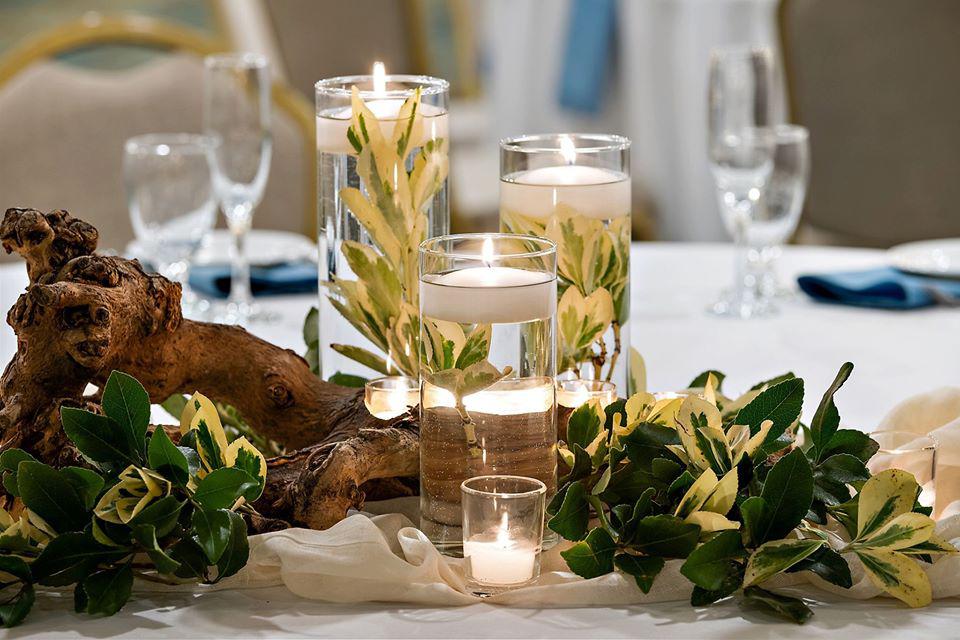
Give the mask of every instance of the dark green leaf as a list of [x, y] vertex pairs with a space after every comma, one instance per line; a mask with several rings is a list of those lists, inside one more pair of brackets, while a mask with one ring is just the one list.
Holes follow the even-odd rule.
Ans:
[[[188, 472], [191, 477], [197, 475], [201, 468], [201, 461], [199, 455], [195, 449], [180, 445], [176, 448], [185, 456], [188, 467]], [[181, 438], [181, 444], [186, 437], [186, 435], [184, 438]], [[190, 433], [194, 433], [192, 430]]]
[[853, 369], [853, 364], [847, 361], [840, 369], [835, 379], [825, 393], [818, 407], [810, 424], [811, 437], [817, 452], [817, 460], [821, 459], [824, 452], [839, 427], [840, 418], [833, 397], [839, 389], [849, 377]]
[[181, 394], [174, 394], [169, 397], [160, 404], [163, 409], [174, 418], [179, 421], [183, 410], [186, 406], [188, 399], [187, 397]]
[[607, 488], [601, 495], [605, 502], [613, 504], [623, 502], [636, 502], [648, 489], [665, 490], [668, 484], [660, 480], [651, 473], [637, 468], [635, 464], [629, 463], [611, 475]]
[[571, 446], [574, 457], [574, 464], [570, 472], [560, 480], [565, 483], [580, 480], [588, 476], [592, 472], [593, 466], [590, 456], [578, 443]]
[[694, 389], [695, 388], [704, 388], [710, 375], [713, 374], [717, 380], [717, 389], [719, 391], [725, 378], [725, 374], [715, 370], [708, 370], [701, 373], [692, 380], [688, 386], [688, 388]]
[[138, 459], [143, 459], [143, 445], [149, 423], [150, 413], [150, 401], [148, 393], [136, 379], [120, 371], [112, 371], [103, 390], [102, 399], [102, 407], [105, 414], [116, 422], [130, 442], [132, 450], [136, 452]]
[[803, 571], [811, 571], [823, 579], [835, 585], [848, 589], [852, 587], [852, 579], [849, 567], [846, 560], [838, 553], [825, 545], [811, 555], [805, 558], [788, 569], [786, 573], [791, 573]]
[[149, 525], [155, 528], [157, 536], [161, 538], [169, 533], [176, 525], [181, 510], [185, 503], [171, 494], [151, 503], [136, 515], [130, 522], [129, 526], [142, 525]]
[[319, 312], [317, 307], [311, 307], [305, 318], [302, 330], [303, 341], [307, 345], [314, 343], [319, 342]]
[[3, 451], [0, 455], [0, 469], [7, 471], [16, 472], [20, 462], [25, 460], [30, 461], [37, 461], [32, 455], [21, 449], [17, 448], [11, 448]]
[[191, 538], [185, 538], [180, 540], [168, 550], [169, 556], [180, 564], [179, 568], [174, 572], [176, 576], [184, 579], [195, 578], [206, 580], [208, 563], [203, 551], [196, 541]]
[[774, 423], [764, 442], [770, 442], [776, 440], [801, 414], [804, 392], [804, 384], [802, 379], [792, 378], [779, 383], [766, 389], [739, 411], [735, 420], [735, 424], [750, 426], [751, 435], [756, 435], [764, 421], [770, 420]]
[[669, 558], [686, 558], [696, 546], [699, 538], [700, 529], [698, 525], [685, 522], [679, 518], [671, 515], [658, 515], [643, 517], [636, 526], [634, 549], [647, 555]]
[[41, 584], [52, 586], [63, 586], [78, 581], [88, 574], [99, 563], [117, 560], [130, 553], [125, 549], [118, 549], [104, 546], [98, 543], [88, 533], [71, 532], [62, 534], [51, 540], [32, 564], [31, 569], [35, 580]]
[[180, 486], [185, 486], [189, 479], [189, 468], [186, 456], [170, 439], [162, 427], [157, 427], [151, 436], [148, 448], [148, 458], [149, 466], [171, 481]]
[[86, 612], [90, 614], [110, 616], [118, 612], [130, 598], [133, 582], [133, 573], [128, 563], [122, 566], [98, 571], [85, 578], [83, 582], [83, 589], [85, 594]]
[[585, 403], [572, 412], [569, 419], [567, 429], [567, 436], [568, 444], [578, 444], [585, 448], [597, 437], [600, 432], [602, 425], [600, 417], [595, 410], [589, 403]]
[[567, 491], [571, 483], [568, 483], [561, 481], [559, 489], [546, 506], [546, 513], [551, 516], [556, 514], [561, 507]]
[[74, 610], [78, 613], [83, 613], [86, 611], [88, 599], [84, 590], [82, 582], [78, 582], [75, 586], [74, 591]]
[[30, 568], [22, 558], [16, 556], [0, 555], [0, 572], [5, 572], [15, 577], [24, 582], [32, 582], [32, 576]]
[[219, 445], [210, 430], [204, 419], [200, 419], [195, 430], [197, 441], [199, 448], [204, 451], [204, 457], [209, 465], [214, 469], [220, 469], [223, 465], [223, 452], [221, 452]]
[[634, 577], [639, 588], [645, 593], [649, 593], [656, 577], [664, 567], [665, 563], [664, 558], [645, 556], [640, 556], [623, 553], [615, 555], [614, 562], [615, 566], [625, 573]]
[[261, 495], [264, 487], [265, 477], [261, 475], [261, 472], [265, 473], [266, 470], [262, 468], [263, 464], [260, 457], [256, 455], [247, 449], [242, 448], [238, 450], [233, 467], [244, 471], [257, 481], [257, 485], [243, 494], [245, 499], [251, 503], [255, 502]]
[[198, 508], [193, 512], [192, 523], [197, 536], [197, 540], [211, 564], [216, 563], [226, 548], [229, 541], [231, 524], [229, 514], [226, 509], [211, 510]]
[[737, 530], [720, 531], [712, 538], [692, 551], [682, 565], [680, 570], [682, 574], [695, 584], [709, 591], [720, 591], [730, 575], [737, 573], [741, 563], [736, 562], [744, 557], [745, 551], [741, 539], [741, 533]]
[[707, 590], [695, 584], [691, 596], [691, 605], [696, 607], [709, 605], [719, 600], [727, 597], [739, 590], [743, 582], [745, 565], [738, 563], [731, 564], [731, 572], [726, 575], [719, 589], [715, 590]]
[[639, 423], [635, 429], [621, 440], [627, 451], [628, 456], [632, 462], [642, 468], [649, 468], [653, 460], [657, 458], [662, 458], [666, 455], [671, 455], [665, 446], [671, 444], [679, 444], [679, 438], [676, 429], [669, 427], [652, 423]]
[[780, 595], [755, 586], [745, 588], [741, 604], [747, 608], [754, 607], [795, 623], [802, 624], [814, 614], [811, 610], [801, 599]]
[[33, 606], [35, 599], [35, 592], [32, 584], [27, 583], [21, 587], [17, 594], [0, 605], [0, 621], [4, 627], [9, 628], [16, 626], [22, 622]]
[[584, 578], [592, 578], [612, 572], [615, 564], [613, 562], [616, 545], [612, 538], [606, 530], [598, 527], [592, 530], [583, 542], [578, 543], [560, 554], [566, 562], [571, 571]]
[[842, 524], [847, 532], [850, 538], [853, 539], [857, 537], [858, 521], [858, 507], [859, 495], [846, 502], [838, 505], [833, 505], [828, 508], [828, 512]]
[[865, 433], [854, 429], [839, 429], [834, 434], [821, 453], [821, 460], [833, 455], [842, 453], [852, 455], [864, 462], [868, 461], [879, 449], [879, 445]]
[[73, 486], [65, 477], [51, 467], [42, 463], [25, 460], [19, 463], [17, 475], [20, 496], [24, 504], [51, 525], [59, 533], [80, 530], [85, 526], [89, 517], [89, 513]]
[[788, 372], [773, 378], [759, 382], [751, 387], [749, 391], [754, 391], [762, 388], [765, 386], [770, 387], [785, 381], [796, 377], [793, 372]]
[[230, 519], [230, 534], [227, 546], [217, 562], [218, 574], [215, 581], [219, 581], [236, 573], [246, 564], [249, 556], [249, 546], [246, 525], [241, 516], [233, 512], [227, 512]]
[[148, 555], [159, 573], [164, 574], [171, 574], [179, 569], [179, 563], [175, 560], [168, 556], [160, 546], [157, 538], [156, 529], [151, 525], [132, 525], [133, 538], [141, 545]]
[[689, 471], [684, 470], [678, 478], [672, 482], [668, 488], [668, 494], [672, 497], [678, 498], [689, 489], [695, 481], [695, 479]]
[[89, 469], [78, 467], [71, 466], [60, 469], [60, 473], [74, 488], [81, 500], [83, 505], [86, 510], [91, 510], [95, 504], [98, 496], [104, 485], [104, 480], [99, 474]]
[[5, 490], [11, 495], [15, 497], [19, 497], [19, 490], [17, 484], [17, 477], [15, 472], [10, 472], [4, 471], [2, 477], [2, 483]]
[[208, 509], [229, 508], [242, 496], [259, 486], [259, 482], [241, 469], [226, 467], [212, 471], [200, 481], [194, 494], [194, 499]]
[[355, 375], [347, 374], [338, 371], [327, 380], [331, 383], [346, 387], [355, 388], [363, 388], [369, 380], [363, 377]]
[[768, 509], [764, 510], [765, 517], [756, 529], [758, 543], [783, 538], [799, 524], [811, 506], [813, 498], [813, 475], [809, 463], [801, 450], [795, 449], [779, 460], [766, 477], [761, 495]]
[[825, 458], [817, 467], [815, 475], [823, 476], [832, 481], [849, 484], [860, 482], [864, 482], [870, 478], [870, 473], [860, 459], [850, 454], [838, 453]]
[[61, 407], [61, 419], [65, 433], [85, 457], [96, 462], [109, 463], [138, 464], [139, 460], [134, 451], [133, 444], [123, 433], [119, 425], [109, 417], [95, 414], [81, 409], [70, 407]]
[[760, 529], [769, 518], [767, 513], [768, 508], [762, 497], [758, 496], [753, 496], [743, 501], [739, 506], [742, 519], [748, 542], [753, 546], [757, 546], [763, 542], [760, 538], [762, 535]]
[[586, 534], [589, 521], [589, 506], [586, 500], [586, 491], [581, 481], [574, 481], [567, 490], [560, 508], [554, 517], [549, 520], [548, 527], [559, 534], [565, 539], [573, 541], [582, 540]]

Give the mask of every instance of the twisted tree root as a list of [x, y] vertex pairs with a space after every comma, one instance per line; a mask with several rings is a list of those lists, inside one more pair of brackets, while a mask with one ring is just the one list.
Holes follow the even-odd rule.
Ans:
[[[267, 516], [252, 523], [260, 529], [276, 528], [279, 520], [299, 525], [326, 527], [341, 519], [349, 508], [362, 506], [366, 482], [418, 474], [418, 426], [410, 416], [390, 424], [372, 417], [363, 405], [362, 391], [319, 381], [301, 356], [258, 339], [241, 328], [185, 320], [180, 313], [180, 286], [158, 275], [146, 273], [137, 261], [93, 254], [99, 236], [95, 228], [61, 210], [45, 214], [31, 209], [8, 209], [0, 226], [0, 242], [7, 253], [18, 252], [26, 261], [30, 284], [6, 315], [17, 336], [18, 350], [0, 379], [0, 449], [20, 446], [51, 465], [81, 461], [59, 426], [60, 404], [91, 404], [82, 394], [89, 383], [101, 387], [112, 370], [121, 370], [139, 379], [155, 403], [175, 394], [199, 391], [218, 401], [234, 406], [257, 432], [280, 443], [294, 453], [269, 460], [267, 490], [257, 506]], [[378, 497], [410, 493], [407, 484], [378, 482]]]

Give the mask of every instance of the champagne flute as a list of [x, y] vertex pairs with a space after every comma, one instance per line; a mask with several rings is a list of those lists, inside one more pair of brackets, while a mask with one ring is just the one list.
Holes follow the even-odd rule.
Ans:
[[758, 250], [750, 244], [752, 227], [765, 186], [773, 167], [773, 141], [767, 128], [773, 121], [773, 58], [770, 49], [754, 47], [735, 47], [715, 50], [711, 52], [708, 95], [708, 153], [711, 171], [715, 180], [719, 205], [724, 224], [735, 242], [735, 280], [733, 289], [725, 292], [709, 310], [719, 315], [747, 318], [765, 315], [772, 310], [769, 299], [764, 295], [751, 253]]
[[231, 261], [231, 288], [225, 315], [218, 317], [218, 321], [241, 324], [249, 320], [268, 319], [253, 302], [250, 290], [250, 273], [245, 248], [247, 233], [250, 229], [255, 208], [262, 199], [270, 167], [272, 144], [270, 129], [270, 75], [267, 59], [261, 55], [249, 53], [233, 53], [208, 56], [205, 61], [204, 104], [204, 131], [219, 140], [214, 163], [214, 178], [215, 190], [232, 236]]
[[128, 139], [124, 146], [123, 165], [124, 181], [130, 219], [138, 242], [143, 246], [150, 261], [160, 274], [182, 285], [181, 299], [185, 316], [202, 317], [209, 307], [207, 301], [195, 295], [188, 285], [189, 265], [199, 247], [216, 222], [217, 202], [213, 189], [212, 164], [217, 142], [212, 137], [190, 134], [147, 134]]

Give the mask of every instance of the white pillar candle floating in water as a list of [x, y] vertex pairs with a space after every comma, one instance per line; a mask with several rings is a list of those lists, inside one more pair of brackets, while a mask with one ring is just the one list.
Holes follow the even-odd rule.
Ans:
[[557, 381], [557, 403], [562, 406], [574, 409], [592, 400], [598, 400], [602, 408], [606, 407], [617, 399], [616, 385], [610, 381], [578, 379], [563, 379]]
[[419, 381], [405, 376], [387, 376], [369, 381], [365, 385], [364, 403], [369, 412], [375, 417], [382, 420], [388, 420], [399, 416], [405, 413], [412, 407], [419, 406]]
[[631, 211], [631, 186], [629, 176], [623, 172], [601, 167], [576, 164], [578, 155], [570, 136], [562, 136], [560, 140], [560, 154], [566, 164], [540, 167], [505, 175], [501, 180], [500, 207], [502, 211], [538, 219], [546, 219], [554, 215], [559, 208], [566, 207], [585, 217], [605, 220], [629, 216]]
[[552, 273], [511, 267], [492, 266], [497, 258], [494, 254], [492, 238], [488, 236], [483, 242], [481, 253], [482, 265], [470, 267], [444, 273], [422, 275], [420, 282], [421, 313], [431, 319], [469, 324], [480, 323], [521, 323], [553, 316], [556, 308], [556, 278]]
[[463, 515], [463, 550], [466, 580], [478, 595], [488, 595], [527, 584], [537, 578], [540, 572], [540, 554], [542, 547], [546, 486], [539, 480], [522, 476], [491, 475], [474, 477], [464, 481], [461, 486]]
[[[371, 76], [357, 76], [352, 79], [361, 91], [365, 104], [381, 123], [381, 131], [388, 140], [392, 138], [394, 125], [397, 121], [403, 104], [412, 91], [406, 88], [401, 90], [389, 89], [391, 81], [406, 82], [411, 76], [387, 76], [383, 62], [375, 62]], [[319, 112], [317, 116], [317, 150], [324, 153], [336, 153], [357, 154], [347, 138], [347, 132], [352, 122], [352, 107], [345, 106], [332, 108]], [[413, 137], [409, 148], [413, 149], [422, 146], [429, 140], [449, 138], [448, 112], [443, 108], [421, 100], [419, 111], [421, 125], [413, 131]], [[372, 85], [372, 89], [363, 90], [362, 85]], [[349, 98], [349, 89], [343, 90]], [[341, 78], [346, 82], [352, 78]]]

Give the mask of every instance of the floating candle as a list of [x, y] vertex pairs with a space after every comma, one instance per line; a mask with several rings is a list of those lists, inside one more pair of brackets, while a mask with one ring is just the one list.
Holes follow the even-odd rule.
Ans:
[[617, 399], [616, 384], [600, 380], [571, 379], [557, 381], [557, 404], [563, 406], [574, 409], [591, 400], [598, 400], [603, 409]]

